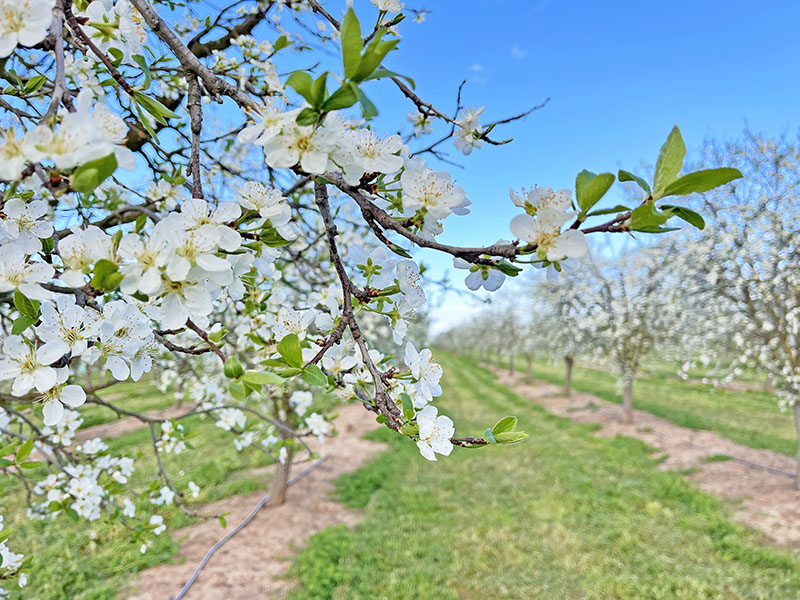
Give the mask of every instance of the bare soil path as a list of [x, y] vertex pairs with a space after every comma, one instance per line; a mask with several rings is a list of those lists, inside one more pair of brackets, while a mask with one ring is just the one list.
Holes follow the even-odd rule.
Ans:
[[[185, 597], [189, 600], [255, 600], [283, 598], [291, 588], [291, 582], [282, 577], [291, 563], [293, 556], [310, 536], [330, 526], [342, 523], [352, 527], [359, 521], [360, 513], [349, 510], [330, 498], [336, 477], [358, 468], [386, 445], [362, 439], [363, 435], [378, 427], [373, 414], [368, 412], [360, 405], [352, 404], [342, 408], [335, 424], [339, 434], [318, 447], [318, 451], [329, 456], [320, 466], [289, 488], [286, 503], [279, 507], [262, 509], [252, 522], [220, 549], [211, 559]], [[139, 573], [132, 583], [133, 593], [127, 596], [127, 600], [170, 600], [189, 578], [204, 555], [226, 533], [215, 520], [201, 523], [173, 532], [173, 538], [184, 541], [174, 564], [162, 565]], [[209, 514], [231, 513], [226, 517], [229, 527], [235, 527], [253, 508], [266, 492], [262, 491], [246, 496], [233, 496], [199, 510]], [[297, 473], [307, 465], [301, 463], [293, 469]]]
[[[731, 503], [735, 519], [762, 532], [773, 541], [782, 545], [800, 546], [800, 491], [793, 489], [795, 464], [793, 458], [768, 450], [757, 450], [734, 442], [713, 432], [696, 430], [678, 426], [644, 411], [634, 410], [634, 424], [623, 424], [620, 419], [621, 405], [610, 403], [590, 394], [573, 391], [569, 397], [565, 397], [560, 386], [539, 382], [529, 382], [523, 374], [513, 374], [492, 368], [501, 384], [505, 385], [521, 396], [533, 400], [552, 413], [582, 423], [600, 424], [597, 435], [612, 437], [621, 435], [638, 439], [657, 449], [664, 459], [658, 467], [664, 469], [693, 469], [690, 479], [699, 488], [720, 497], [736, 501]], [[714, 456], [729, 456], [735, 460], [709, 461]]]

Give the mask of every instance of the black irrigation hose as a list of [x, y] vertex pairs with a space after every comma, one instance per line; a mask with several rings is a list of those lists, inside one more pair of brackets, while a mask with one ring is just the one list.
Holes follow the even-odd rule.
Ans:
[[[220, 548], [235, 535], [250, 523], [257, 514], [269, 500], [270, 496], [268, 493], [258, 503], [248, 515], [232, 530], [211, 547], [199, 564], [190, 578], [173, 600], [181, 600], [195, 582], [200, 573], [210, 559], [216, 552]], [[323, 463], [330, 455], [324, 455], [305, 469], [294, 476], [287, 483], [287, 487], [292, 485]]]

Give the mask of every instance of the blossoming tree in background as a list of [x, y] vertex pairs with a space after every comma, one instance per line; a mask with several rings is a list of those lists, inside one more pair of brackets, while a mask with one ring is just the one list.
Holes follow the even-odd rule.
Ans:
[[[703, 152], [702, 162], [708, 164], [722, 159], [739, 168], [746, 177], [735, 185], [703, 194], [698, 204], [708, 216], [711, 226], [704, 236], [691, 236], [683, 241], [684, 252], [676, 256], [675, 267], [686, 280], [689, 299], [685, 304], [694, 321], [713, 322], [715, 327], [694, 327], [689, 333], [696, 349], [691, 356], [697, 362], [724, 365], [723, 375], [733, 377], [748, 369], [759, 369], [767, 374], [782, 408], [792, 410], [796, 428], [800, 439], [800, 276], [798, 253], [800, 249], [800, 213], [797, 190], [800, 179], [800, 148], [795, 140], [764, 138], [747, 131], [742, 141], [727, 143], [709, 143]], [[798, 452], [796, 487], [800, 477], [800, 456]]]
[[[454, 450], [523, 440], [512, 417], [503, 418], [481, 437], [456, 435], [456, 426], [431, 403], [441, 394], [442, 370], [429, 351], [406, 339], [409, 325], [427, 301], [421, 270], [412, 253], [420, 248], [447, 254], [467, 273], [468, 286], [493, 290], [524, 266], [560, 270], [560, 261], [587, 253], [586, 233], [655, 232], [675, 216], [696, 224], [692, 211], [660, 202], [664, 196], [707, 190], [739, 176], [734, 170], [721, 169], [679, 176], [684, 150], [677, 128], [661, 150], [654, 187], [637, 207], [595, 208], [616, 177], [584, 171], [577, 177], [576, 196], [539, 187], [511, 196], [520, 213], [509, 225], [515, 241], [463, 247], [438, 242], [446, 218], [468, 214], [468, 193], [434, 165], [447, 141], [464, 153], [510, 141], [494, 138], [496, 127], [527, 114], [482, 124], [483, 110], [463, 107], [450, 116], [423, 99], [411, 79], [388, 69], [404, 25], [401, 3], [381, 1], [364, 7], [365, 21], [375, 25], [363, 31], [353, 8], [337, 16], [316, 0], [233, 4], [217, 9], [194, 1], [182, 6], [145, 0], [34, 0], [5, 4], [0, 19], [0, 75], [3, 79], [0, 244], [0, 382], [0, 470], [31, 490], [31, 518], [116, 519], [129, 527], [144, 551], [166, 527], [157, 508], [197, 496], [196, 486], [178, 490], [159, 457], [190, 450], [184, 419], [203, 414], [230, 433], [238, 449], [264, 452], [280, 465], [272, 482], [274, 500], [282, 501], [291, 462], [312, 452], [306, 440], [329, 433], [322, 396], [358, 401], [389, 428], [411, 439], [429, 461]], [[134, 458], [115, 455], [102, 440], [73, 444], [84, 404], [95, 404], [139, 421], [149, 430], [159, 468], [149, 489], [131, 489]], [[177, 372], [189, 378], [187, 411], [170, 420], [156, 419], [101, 398], [97, 392], [119, 381], [162, 378], [166, 390]], [[412, 113], [398, 117], [393, 127], [410, 126], [406, 135], [380, 133], [371, 122], [379, 111], [367, 94], [378, 85], [396, 87]], [[11, 551], [13, 537], [0, 543], [0, 578], [23, 585], [34, 562]], [[373, 347], [371, 332], [387, 325], [404, 361], [395, 361]], [[421, 22], [425, 11], [408, 10]], [[419, 139], [440, 132], [433, 142]]]

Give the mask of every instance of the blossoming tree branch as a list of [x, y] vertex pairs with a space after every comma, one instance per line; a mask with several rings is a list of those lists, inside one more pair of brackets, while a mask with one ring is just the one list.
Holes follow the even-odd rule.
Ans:
[[[457, 109], [452, 115], [428, 102], [411, 77], [390, 70], [408, 16], [424, 22], [425, 11], [404, 8], [397, 0], [372, 0], [359, 19], [352, 8], [337, 16], [316, 0], [235, 2], [221, 8], [145, 0], [5, 0], [0, 15], [0, 63], [2, 124], [0, 226], [0, 471], [28, 490], [31, 518], [116, 519], [131, 530], [144, 551], [166, 527], [157, 508], [175, 503], [191, 514], [185, 500], [198, 494], [196, 484], [178, 490], [161, 457], [191, 451], [188, 417], [205, 416], [230, 433], [237, 450], [263, 452], [276, 462], [271, 501], [282, 502], [291, 463], [312, 455], [308, 440], [329, 435], [330, 396], [359, 402], [388, 427], [411, 439], [429, 461], [463, 448], [521, 442], [515, 417], [504, 417], [477, 435], [463, 435], [436, 407], [442, 371], [430, 352], [407, 341], [409, 326], [426, 301], [422, 269], [414, 257], [419, 248], [451, 255], [456, 268], [468, 270], [467, 287], [495, 290], [526, 266], [560, 271], [562, 260], [585, 255], [588, 234], [668, 231], [675, 218], [702, 227], [700, 215], [664, 199], [714, 188], [740, 176], [737, 170], [723, 168], [680, 174], [686, 148], [676, 127], [662, 147], [652, 183], [623, 170], [617, 178], [642, 186], [642, 201], [632, 206], [596, 207], [617, 177], [581, 171], [574, 193], [535, 187], [510, 196], [519, 213], [509, 224], [514, 240], [463, 247], [438, 242], [446, 218], [469, 214], [467, 192], [436, 166], [449, 143], [462, 153], [509, 142], [495, 132], [536, 109], [482, 124], [484, 108], [466, 108], [457, 89]], [[134, 458], [113, 453], [101, 438], [75, 443], [84, 404], [94, 404], [141, 423], [150, 433], [158, 470], [149, 488], [133, 489]], [[99, 392], [117, 382], [144, 378], [189, 399], [184, 412], [170, 419], [156, 418], [100, 397]], [[405, 133], [383, 134], [372, 126], [379, 109], [367, 95], [378, 86], [394, 87], [409, 105], [393, 127]], [[0, 579], [23, 586], [36, 562], [14, 551], [9, 530], [0, 536]], [[403, 348], [397, 360], [390, 346]]]

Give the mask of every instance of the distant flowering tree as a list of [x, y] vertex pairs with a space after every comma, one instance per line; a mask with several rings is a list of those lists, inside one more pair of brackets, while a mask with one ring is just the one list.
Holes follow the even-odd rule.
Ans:
[[[103, 441], [74, 445], [83, 404], [95, 404], [140, 421], [151, 433], [155, 455], [190, 451], [184, 418], [204, 414], [231, 435], [236, 448], [263, 451], [280, 464], [272, 484], [275, 501], [282, 501], [290, 465], [305, 449], [308, 436], [324, 437], [330, 429], [312, 389], [359, 401], [388, 427], [416, 442], [425, 459], [449, 454], [454, 446], [473, 447], [524, 440], [513, 418], [503, 418], [482, 437], [455, 436], [455, 426], [430, 403], [441, 394], [442, 371], [430, 353], [405, 339], [411, 320], [427, 301], [421, 271], [411, 252], [418, 247], [446, 254], [468, 270], [468, 286], [495, 290], [524, 264], [558, 270], [563, 259], [584, 255], [588, 232], [658, 231], [672, 216], [695, 222], [694, 212], [661, 203], [662, 197], [709, 189], [739, 175], [726, 169], [679, 176], [684, 148], [676, 128], [662, 150], [654, 187], [637, 207], [594, 208], [615, 180], [614, 174], [580, 173], [575, 196], [538, 187], [511, 197], [522, 213], [510, 222], [515, 241], [462, 248], [437, 241], [447, 217], [467, 214], [470, 200], [449, 174], [432, 166], [448, 140], [464, 153], [509, 141], [495, 139], [495, 128], [532, 112], [481, 124], [484, 110], [461, 106], [449, 116], [418, 95], [412, 80], [385, 67], [400, 41], [403, 3], [373, 0], [372, 28], [363, 31], [353, 8], [335, 16], [317, 0], [234, 3], [218, 8], [193, 1], [179, 6], [159, 0], [30, 0], [4, 3], [0, 19], [0, 76], [3, 80], [0, 224], [0, 382], [0, 470], [31, 488], [31, 517], [119, 518], [139, 539], [143, 553], [166, 526], [156, 507], [184, 502], [197, 488], [177, 489], [161, 461], [150, 489], [130, 489], [133, 458], [115, 455]], [[170, 420], [155, 419], [100, 398], [98, 391], [117, 382], [151, 377], [169, 388], [175, 373], [193, 373], [186, 412]], [[369, 123], [379, 111], [366, 93], [380, 84], [395, 87], [410, 104], [407, 134], [382, 135]], [[3, 540], [0, 578], [23, 585], [32, 561], [12, 552]], [[392, 362], [371, 344], [370, 331], [388, 325], [406, 363]], [[298, 54], [314, 67], [296, 70]], [[430, 143], [419, 139], [439, 130], [444, 134]], [[424, 21], [425, 11], [409, 9], [416, 21]]]
[[[734, 185], [704, 193], [698, 203], [710, 220], [709, 232], [683, 240], [685, 251], [676, 257], [675, 267], [685, 280], [688, 299], [685, 304], [695, 322], [714, 323], [710, 326], [693, 327], [688, 333], [695, 350], [690, 357], [697, 361], [724, 366], [722, 375], [733, 378], [745, 369], [759, 368], [767, 373], [782, 409], [792, 409], [796, 427], [800, 438], [800, 269], [800, 204], [797, 190], [800, 183], [800, 144], [786, 139], [769, 139], [747, 132], [742, 140], [728, 143], [709, 143], [703, 152], [702, 162], [707, 164], [722, 160], [737, 167], [747, 177]], [[800, 481], [800, 450], [797, 459], [797, 480]]]

